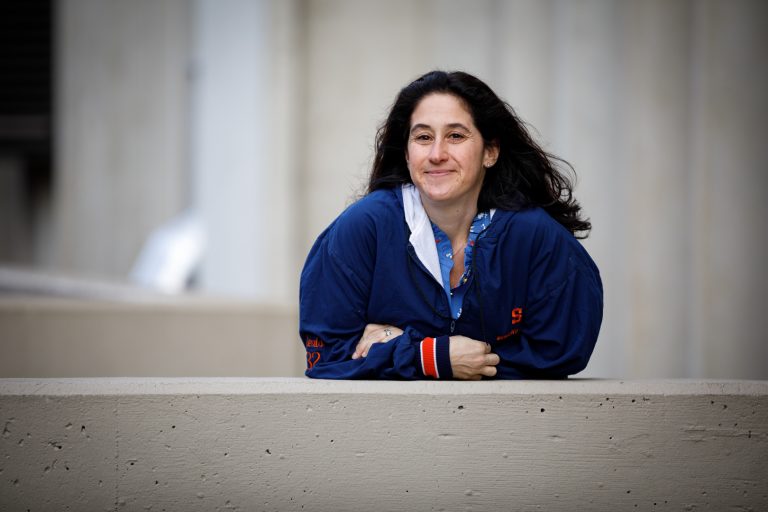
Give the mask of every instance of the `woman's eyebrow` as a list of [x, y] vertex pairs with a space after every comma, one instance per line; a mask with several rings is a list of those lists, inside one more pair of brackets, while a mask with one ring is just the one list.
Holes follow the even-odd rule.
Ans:
[[421, 123], [416, 123], [418, 124], [413, 125], [410, 130], [410, 134], [417, 130], [422, 129], [432, 129], [429, 125]]
[[471, 130], [466, 126], [461, 123], [451, 123], [447, 125], [449, 128], [454, 129], [458, 128], [468, 132]]
[[[468, 127], [461, 123], [450, 123], [446, 126], [450, 129], [461, 129], [468, 132], [470, 131]], [[431, 126], [423, 123], [417, 123], [410, 128], [410, 134], [419, 129], [431, 129]]]

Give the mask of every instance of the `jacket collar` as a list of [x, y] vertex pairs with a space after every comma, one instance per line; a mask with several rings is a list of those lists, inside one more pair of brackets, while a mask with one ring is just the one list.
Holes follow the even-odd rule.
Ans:
[[[400, 194], [403, 204], [405, 220], [410, 230], [409, 241], [413, 247], [418, 258], [431, 275], [444, 287], [437, 249], [432, 228], [431, 222], [427, 215], [420, 198], [419, 192], [413, 184], [407, 183], [401, 185]], [[492, 220], [496, 212], [494, 207], [489, 213]]]
[[413, 184], [403, 184], [401, 188], [405, 220], [410, 230], [409, 240], [417, 256], [423, 265], [442, 287], [444, 287], [434, 235], [430, 221], [422, 204], [418, 191]]

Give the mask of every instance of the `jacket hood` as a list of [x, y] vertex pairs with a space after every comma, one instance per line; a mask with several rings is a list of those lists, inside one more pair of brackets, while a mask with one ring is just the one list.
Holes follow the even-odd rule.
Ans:
[[416, 255], [424, 266], [440, 285], [444, 287], [437, 250], [431, 223], [422, 204], [418, 191], [413, 184], [402, 184], [401, 189], [405, 219], [410, 231], [409, 241], [414, 248]]

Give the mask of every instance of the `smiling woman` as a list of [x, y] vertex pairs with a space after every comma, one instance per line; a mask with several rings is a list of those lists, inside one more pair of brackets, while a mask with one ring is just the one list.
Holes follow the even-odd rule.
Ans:
[[459, 98], [451, 94], [435, 93], [427, 96], [418, 104], [412, 115], [412, 125], [406, 151], [406, 158], [411, 180], [420, 192], [421, 201], [431, 219], [430, 211], [438, 212], [449, 206], [473, 218], [486, 169], [494, 163], [498, 154], [497, 143], [485, 144], [479, 131], [475, 126], [471, 114]]
[[341, 214], [320, 236], [309, 253], [300, 281], [300, 333], [307, 352], [307, 376], [318, 378], [374, 378], [397, 379], [446, 378], [478, 380], [484, 378], [562, 378], [583, 370], [592, 354], [602, 320], [602, 289], [599, 272], [574, 235], [586, 235], [591, 227], [572, 195], [570, 181], [554, 165], [559, 160], [543, 151], [532, 139], [514, 113], [485, 83], [466, 73], [432, 71], [402, 89], [377, 137], [377, 151], [366, 195]]

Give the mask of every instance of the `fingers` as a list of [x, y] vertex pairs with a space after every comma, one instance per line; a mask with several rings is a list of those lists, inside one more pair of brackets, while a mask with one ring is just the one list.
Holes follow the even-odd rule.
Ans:
[[[496, 364], [497, 366], [500, 362], [500, 358], [497, 354], [493, 353], [487, 353], [484, 357], [485, 366], [481, 369], [480, 373], [484, 376], [488, 377], [492, 377], [496, 376], [497, 372]], [[491, 344], [487, 344], [489, 348]]]
[[364, 338], [362, 338], [358, 343], [352, 356], [352, 359], [355, 360], [361, 357], [365, 357], [363, 356], [368, 354], [367, 353], [370, 348], [370, 346], [373, 342]]
[[497, 374], [497, 368], [494, 366], [485, 366], [479, 369], [475, 369], [472, 373], [454, 374], [454, 378], [461, 380], [466, 380], [477, 381], [482, 380], [483, 377], [495, 377]]
[[376, 343], [385, 343], [402, 334], [402, 330], [394, 326], [382, 324], [367, 324], [364, 330], [363, 335], [358, 343], [352, 356], [353, 360], [367, 356], [372, 345]]
[[363, 337], [360, 341], [356, 347], [355, 351], [352, 356], [352, 360], [362, 357], [366, 357], [371, 347], [375, 343], [380, 343], [384, 340], [376, 340], [374, 337], [370, 336], [368, 337]]
[[353, 360], [366, 356], [370, 346], [376, 340], [372, 337], [374, 332], [383, 326], [376, 324], [367, 324], [364, 329], [363, 335], [358, 343], [352, 356]]
[[468, 376], [458, 376], [454, 375], [454, 378], [461, 380], [480, 381], [484, 377], [495, 377], [497, 373], [497, 370], [495, 366], [486, 366], [481, 369], [478, 373], [474, 373]]
[[484, 377], [492, 377], [496, 376], [497, 372], [496, 364], [497, 366], [500, 362], [500, 358], [497, 354], [493, 353], [489, 353], [484, 356], [483, 361], [484, 365], [479, 369], [478, 374], [474, 376], [473, 380], [480, 380]]

